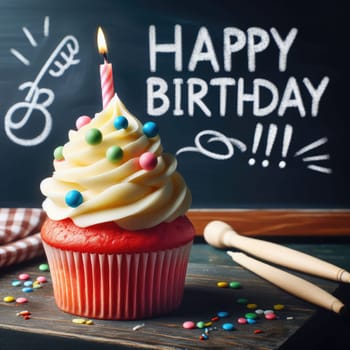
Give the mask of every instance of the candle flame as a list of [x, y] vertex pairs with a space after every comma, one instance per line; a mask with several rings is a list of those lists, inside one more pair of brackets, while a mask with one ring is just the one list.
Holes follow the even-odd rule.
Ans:
[[108, 51], [106, 42], [104, 34], [101, 27], [98, 27], [97, 37], [97, 41], [98, 49], [99, 53], [105, 56], [106, 55]]

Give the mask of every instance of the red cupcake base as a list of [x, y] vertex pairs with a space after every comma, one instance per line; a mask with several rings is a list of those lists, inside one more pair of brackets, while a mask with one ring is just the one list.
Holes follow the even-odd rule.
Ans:
[[183, 295], [188, 260], [192, 244], [192, 241], [180, 247], [152, 252], [107, 254], [76, 252], [53, 247], [44, 242], [44, 246], [50, 268], [55, 298], [57, 306], [65, 312], [84, 317], [102, 319], [114, 319], [123, 320], [142, 319], [168, 313], [176, 309], [181, 303]]

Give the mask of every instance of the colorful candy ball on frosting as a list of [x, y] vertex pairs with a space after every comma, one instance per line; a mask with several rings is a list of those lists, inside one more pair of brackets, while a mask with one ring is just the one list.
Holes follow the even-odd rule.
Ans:
[[117, 162], [122, 159], [123, 155], [123, 151], [121, 147], [117, 146], [112, 146], [108, 148], [106, 153], [106, 157], [109, 161], [113, 162]]
[[139, 158], [139, 164], [142, 169], [149, 171], [154, 169], [157, 165], [157, 157], [154, 153], [150, 152], [144, 152]]
[[126, 129], [127, 129], [128, 125], [128, 121], [126, 117], [122, 116], [117, 116], [114, 121], [114, 126], [117, 130]]
[[146, 136], [150, 138], [154, 137], [158, 134], [159, 130], [158, 126], [155, 122], [151, 121], [147, 122], [146, 122], [143, 127], [143, 132]]
[[59, 146], [55, 148], [54, 153], [54, 159], [58, 161], [64, 160], [64, 157], [62, 151], [63, 153], [63, 146]]
[[84, 126], [90, 123], [91, 121], [91, 117], [84, 115], [82, 116], [80, 116], [76, 121], [76, 127], [78, 130]]
[[95, 128], [91, 128], [93, 129], [90, 129], [86, 132], [85, 137], [86, 142], [91, 145], [96, 145], [102, 142], [103, 135], [102, 135], [101, 131]]
[[65, 197], [65, 201], [68, 206], [75, 208], [82, 204], [83, 200], [83, 196], [82, 195], [79, 191], [75, 190], [68, 191]]

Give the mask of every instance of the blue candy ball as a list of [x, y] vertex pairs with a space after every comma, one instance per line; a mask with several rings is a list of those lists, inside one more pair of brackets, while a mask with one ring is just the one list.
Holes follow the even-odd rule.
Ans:
[[81, 193], [79, 191], [75, 190], [72, 190], [68, 192], [65, 197], [65, 201], [67, 205], [74, 208], [79, 206], [83, 201], [83, 197]]
[[223, 329], [227, 331], [231, 331], [235, 329], [235, 328], [234, 324], [230, 323], [224, 323], [222, 326]]
[[143, 127], [143, 132], [146, 136], [150, 138], [154, 137], [158, 134], [159, 130], [158, 126], [155, 122], [149, 121], [150, 122], [146, 122]]
[[128, 121], [126, 117], [122, 116], [117, 116], [114, 121], [114, 127], [118, 130], [123, 129], [127, 129], [128, 125]]

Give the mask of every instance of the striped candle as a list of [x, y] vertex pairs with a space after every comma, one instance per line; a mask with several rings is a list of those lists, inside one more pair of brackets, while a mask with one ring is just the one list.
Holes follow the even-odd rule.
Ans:
[[100, 76], [101, 84], [102, 100], [103, 108], [105, 108], [113, 97], [115, 93], [114, 90], [113, 72], [112, 68], [112, 64], [107, 62], [107, 46], [105, 38], [101, 28], [99, 26], [97, 36], [97, 41], [99, 53], [103, 55], [104, 59], [104, 63], [100, 65]]
[[103, 108], [105, 108], [113, 97], [115, 93], [114, 90], [113, 73], [112, 68], [112, 64], [105, 61], [105, 63], [100, 65], [101, 90], [102, 92], [102, 100]]

